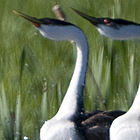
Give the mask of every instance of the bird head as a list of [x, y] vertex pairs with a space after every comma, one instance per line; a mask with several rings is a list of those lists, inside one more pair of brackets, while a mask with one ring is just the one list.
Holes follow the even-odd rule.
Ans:
[[79, 15], [82, 17], [86, 19], [96, 27], [100, 34], [101, 34], [109, 38], [111, 38], [117, 40], [124, 40], [132, 38], [140, 38], [140, 24], [130, 21], [118, 18], [117, 19], [107, 18], [109, 17], [102, 18], [98, 18], [87, 15], [73, 8], [70, 8], [74, 11]]
[[46, 18], [38, 19], [34, 17], [29, 16], [19, 12], [14, 11], [12, 11], [16, 14], [31, 22], [40, 32], [44, 37], [54, 40], [74, 40], [77, 36], [79, 31], [80, 33], [78, 34], [81, 34], [81, 30], [79, 30], [79, 28], [72, 24], [71, 23], [59, 20], [50, 18]]
[[135, 25], [140, 25], [131, 21], [128, 21], [123, 19], [117, 18], [119, 19], [114, 19], [106, 17], [104, 18], [98, 18], [90, 16], [77, 10], [73, 8], [71, 8], [72, 10], [82, 17], [86, 19], [90, 22], [97, 27], [100, 25], [103, 25], [114, 28], [119, 29], [119, 26]]

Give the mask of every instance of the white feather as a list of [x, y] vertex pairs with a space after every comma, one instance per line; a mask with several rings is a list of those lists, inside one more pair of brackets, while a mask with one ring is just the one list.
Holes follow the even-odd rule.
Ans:
[[137, 94], [131, 107], [128, 111], [128, 112], [121, 116], [115, 119], [112, 124], [110, 130], [110, 140], [140, 140], [140, 85], [139, 83], [139, 87], [137, 93]]
[[97, 29], [99, 32], [101, 34], [107, 37], [117, 40], [125, 40], [133, 38], [140, 38], [140, 26], [136, 25], [126, 25], [118, 26], [118, 28], [114, 28], [106, 25], [100, 24], [99, 24], [97, 28]]

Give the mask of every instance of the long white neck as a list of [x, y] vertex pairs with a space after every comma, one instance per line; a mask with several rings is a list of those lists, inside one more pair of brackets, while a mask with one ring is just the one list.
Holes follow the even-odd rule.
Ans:
[[[138, 90], [132, 105], [128, 112], [129, 113], [130, 112], [139, 112], [140, 108], [140, 82], [139, 85]], [[138, 113], [136, 114], [140, 115]]]
[[69, 87], [64, 98], [59, 110], [55, 117], [58, 119], [65, 119], [76, 120], [84, 111], [83, 93], [85, 84], [86, 73], [87, 71], [88, 60], [89, 50], [87, 41], [85, 36], [82, 31], [80, 36], [76, 36], [75, 41], [77, 49], [77, 56], [74, 73], [73, 74]]
[[42, 27], [38, 28], [40, 32], [44, 37], [54, 40], [72, 40], [76, 43], [77, 51], [77, 57], [74, 72], [68, 89], [58, 112], [54, 117], [54, 118], [59, 119], [75, 120], [80, 117], [80, 116], [84, 111], [83, 93], [85, 84], [85, 80], [86, 76], [88, 62], [89, 50], [88, 43], [86, 38], [83, 32], [77, 27], [73, 25], [63, 26], [48, 26], [42, 25], [40, 26]]

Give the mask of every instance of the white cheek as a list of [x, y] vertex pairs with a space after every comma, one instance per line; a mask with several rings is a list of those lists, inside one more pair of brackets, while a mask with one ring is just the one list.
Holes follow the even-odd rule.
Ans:
[[124, 40], [132, 38], [140, 38], [140, 26], [129, 25], [125, 26], [120, 26], [119, 29], [114, 28], [103, 25], [99, 25], [97, 29], [100, 33], [101, 34], [107, 37], [112, 38], [116, 40]]
[[[59, 39], [60, 37], [60, 32], [59, 30], [58, 32], [58, 26], [53, 26], [49, 25], [51, 26], [41, 25], [41, 27], [37, 28], [41, 34], [43, 36], [49, 39], [54, 40], [61, 40]], [[60, 27], [59, 29], [60, 31]]]
[[75, 38], [81, 34], [84, 34], [80, 32], [82, 31], [77, 28], [78, 27], [72, 26], [63, 26], [47, 25], [40, 25], [42, 26], [37, 28], [40, 32], [42, 35], [43, 36], [49, 39], [54, 40], [75, 40]]

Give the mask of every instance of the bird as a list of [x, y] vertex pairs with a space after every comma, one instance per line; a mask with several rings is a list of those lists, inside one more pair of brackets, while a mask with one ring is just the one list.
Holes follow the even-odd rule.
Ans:
[[[138, 90], [132, 105], [128, 111], [123, 115], [120, 116], [113, 120], [113, 121], [110, 128], [110, 140], [130, 140], [134, 139], [136, 140], [140, 140], [140, 99], [139, 101], [140, 95], [140, 82], [139, 85]], [[99, 32], [103, 35], [107, 37], [112, 38], [116, 40], [125, 40], [133, 38], [139, 38], [140, 36], [140, 24], [129, 21], [122, 19], [101, 18], [95, 18], [87, 15], [77, 10], [73, 9], [75, 12], [92, 23], [92, 24], [96, 26]]]
[[[140, 99], [140, 82], [139, 85], [138, 90], [132, 105], [128, 111], [124, 114], [114, 119], [109, 130], [110, 140], [132, 140], [132, 139], [136, 140], [140, 140]], [[89, 16], [77, 10], [72, 8], [75, 12], [81, 16], [86, 19], [94, 25], [100, 33], [101, 34], [109, 38], [111, 38], [115, 40], [127, 40], [133, 38], [140, 38], [140, 24], [130, 21], [122, 19], [101, 18], [97, 18]]]
[[55, 116], [54, 116], [49, 120], [45, 121], [43, 125], [40, 130], [40, 139], [43, 140], [99, 140], [109, 140], [109, 128], [113, 120], [119, 116], [125, 113], [125, 111], [116, 110], [114, 111], [104, 111], [96, 110], [92, 112], [86, 112], [84, 108], [83, 94], [85, 85], [85, 81], [88, 63], [89, 53], [89, 48], [87, 39], [85, 35], [81, 29], [72, 23], [59, 20], [51, 18], [43, 18], [39, 19], [24, 14], [16, 11], [12, 11], [16, 14], [24, 18], [32, 23], [40, 33], [40, 34], [46, 38], [53, 40], [63, 40], [61, 41], [70, 40], [74, 40], [77, 51], [77, 54], [75, 66], [73, 74], [68, 88], [60, 107], [58, 111]]
[[73, 8], [70, 8], [74, 11], [79, 15], [87, 20], [96, 27], [98, 31], [100, 34], [109, 38], [111, 38], [115, 40], [127, 40], [133, 38], [140, 38], [140, 24], [136, 23], [132, 21], [125, 20], [120, 18], [116, 18], [116, 19], [106, 17], [104, 18], [98, 18], [90, 16], [77, 10]]
[[132, 105], [128, 111], [123, 115], [116, 118], [112, 123], [110, 129], [110, 140], [134, 140], [132, 139], [136, 140], [140, 140], [140, 82], [139, 85], [138, 90]]

